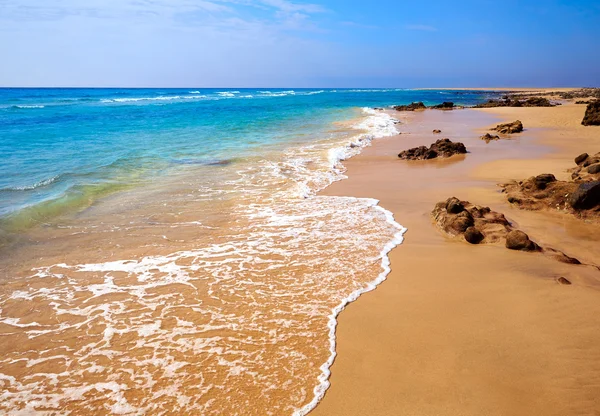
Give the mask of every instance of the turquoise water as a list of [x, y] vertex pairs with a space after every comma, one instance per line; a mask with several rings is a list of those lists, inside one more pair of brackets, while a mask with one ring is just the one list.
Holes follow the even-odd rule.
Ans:
[[0, 89], [0, 217], [6, 229], [9, 220], [21, 215], [20, 226], [26, 226], [38, 216], [46, 217], [58, 214], [73, 207], [90, 205], [103, 195], [160, 178], [187, 165], [220, 165], [258, 154], [266, 149], [285, 148], [286, 143], [311, 141], [327, 132], [333, 122], [356, 117], [358, 107], [386, 106], [421, 101], [429, 105], [449, 100], [467, 106], [488, 99], [490, 92], [446, 91], [327, 89], [191, 89]]

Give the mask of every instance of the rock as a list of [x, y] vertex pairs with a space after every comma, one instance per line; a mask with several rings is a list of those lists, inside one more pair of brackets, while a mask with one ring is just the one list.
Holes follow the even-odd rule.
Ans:
[[600, 101], [596, 101], [588, 104], [586, 110], [584, 117], [582, 121], [582, 125], [587, 126], [596, 126], [600, 125]]
[[571, 282], [567, 279], [566, 278], [561, 276], [557, 280], [558, 283], [562, 285], [571, 285]]
[[438, 157], [449, 157], [455, 154], [461, 154], [468, 153], [463, 143], [450, 141], [448, 138], [438, 140], [428, 148], [425, 146], [421, 146], [403, 151], [397, 155], [398, 157], [405, 160], [423, 160], [432, 159]]
[[480, 137], [480, 139], [484, 140], [488, 143], [491, 141], [498, 140], [501, 138], [497, 135], [491, 135], [490, 133], [486, 133], [486, 134]]
[[585, 161], [589, 156], [587, 153], [583, 153], [575, 158], [575, 162], [578, 166], [579, 165]]
[[440, 134], [441, 132], [442, 131], [438, 129], [434, 129], [433, 132], [435, 134]]
[[600, 163], [595, 163], [597, 164], [590, 165], [587, 169], [588, 173], [592, 174], [596, 174], [600, 173]]
[[477, 228], [473, 226], [471, 226], [465, 230], [464, 237], [466, 241], [472, 244], [478, 244], [484, 239], [484, 235]]
[[454, 103], [452, 102], [444, 102], [438, 105], [432, 106], [429, 108], [435, 109], [448, 110], [452, 110], [454, 107]]
[[458, 199], [454, 197], [452, 197], [447, 201], [446, 208], [447, 212], [454, 214], [458, 214], [464, 210], [464, 207]]
[[406, 111], [425, 110], [426, 106], [422, 103], [424, 102], [413, 102], [412, 104], [406, 105], [394, 106], [393, 108], [397, 111]]
[[517, 120], [511, 123], [500, 124], [496, 126], [496, 127], [492, 129], [495, 130], [499, 132], [499, 133], [506, 134], [518, 133], [523, 131], [523, 126], [521, 120]]
[[534, 179], [535, 187], [538, 189], [542, 190], [546, 189], [547, 185], [552, 182], [556, 182], [556, 179], [554, 175], [550, 174], [543, 174], [536, 176]]
[[579, 186], [571, 196], [569, 200], [571, 206], [575, 209], [590, 209], [594, 208], [600, 204], [600, 181], [593, 181], [580, 184]]
[[547, 98], [543, 97], [531, 97], [524, 100], [518, 96], [512, 96], [505, 95], [499, 100], [495, 99], [491, 99], [484, 103], [476, 105], [475, 108], [509, 107], [551, 107], [557, 105], [550, 102]]
[[537, 245], [529, 239], [528, 235], [522, 231], [518, 230], [512, 230], [507, 234], [506, 239], [506, 247], [512, 250], [531, 251], [535, 251], [539, 249]]

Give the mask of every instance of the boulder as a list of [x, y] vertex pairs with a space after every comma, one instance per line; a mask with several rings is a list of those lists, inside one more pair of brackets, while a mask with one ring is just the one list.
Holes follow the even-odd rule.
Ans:
[[582, 153], [584, 154], [581, 154], [575, 158], [575, 163], [578, 165], [582, 164], [589, 156], [587, 153]]
[[506, 123], [497, 125], [496, 127], [492, 129], [500, 133], [505, 134], [509, 134], [518, 133], [523, 131], [523, 126], [521, 121], [517, 120], [511, 123]]
[[582, 125], [587, 126], [596, 126], [600, 125], [600, 101], [596, 101], [588, 104], [586, 110], [584, 117], [582, 121]]
[[542, 190], [546, 189], [547, 185], [552, 182], [556, 182], [556, 179], [554, 175], [550, 174], [542, 174], [540, 175], [539, 175], [534, 178], [534, 182], [536, 189]]
[[463, 211], [464, 211], [464, 207], [460, 201], [459, 202], [458, 198], [452, 197], [447, 201], [446, 208], [447, 212], [454, 214], [457, 214]]
[[486, 133], [486, 134], [480, 137], [480, 139], [485, 140], [487, 144], [488, 143], [491, 141], [499, 140], [501, 138], [497, 135], [491, 135], [490, 133]]
[[470, 226], [465, 230], [464, 237], [466, 241], [472, 244], [478, 244], [484, 239], [484, 235], [477, 228], [473, 226]]
[[405, 160], [425, 160], [440, 157], [449, 157], [456, 154], [463, 154], [468, 153], [463, 143], [450, 141], [448, 138], [438, 140], [428, 148], [425, 146], [421, 146], [403, 151], [397, 155], [398, 157]]
[[569, 201], [571, 205], [574, 209], [591, 209], [596, 207], [600, 205], [600, 181], [589, 182], [581, 183], [577, 189], [573, 193], [570, 197]]
[[522, 231], [518, 230], [512, 230], [507, 234], [506, 239], [506, 247], [512, 250], [531, 251], [535, 251], [539, 250], [539, 246], [529, 239], [528, 235]]
[[406, 111], [425, 110], [426, 106], [422, 103], [424, 102], [413, 102], [412, 104], [406, 105], [394, 106], [393, 108], [397, 111]]
[[592, 174], [596, 174], [600, 173], [600, 163], [595, 163], [597, 164], [590, 165], [587, 169], [588, 173]]

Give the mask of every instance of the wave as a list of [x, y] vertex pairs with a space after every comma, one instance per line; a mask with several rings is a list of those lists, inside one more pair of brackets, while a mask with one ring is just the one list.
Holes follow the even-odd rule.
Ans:
[[46, 107], [43, 105], [15, 105], [10, 108], [17, 109], [42, 109]]
[[50, 178], [45, 179], [30, 185], [20, 186], [16, 187], [12, 187], [1, 189], [0, 190], [1, 191], [22, 191], [33, 190], [47, 186], [57, 181], [60, 177], [60, 175], [57, 175]]
[[169, 101], [187, 99], [197, 99], [206, 98], [206, 95], [198, 95], [182, 96], [179, 95], [175, 96], [171, 96], [149, 97], [123, 98], [118, 98], [102, 99], [101, 102], [104, 103], [125, 103], [129, 102], [152, 101]]

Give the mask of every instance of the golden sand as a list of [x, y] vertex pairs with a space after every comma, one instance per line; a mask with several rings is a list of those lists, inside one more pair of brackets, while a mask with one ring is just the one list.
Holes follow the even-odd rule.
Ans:
[[[430, 213], [436, 203], [452, 196], [501, 211], [535, 241], [558, 249], [585, 262], [600, 264], [600, 227], [562, 214], [523, 211], [510, 207], [496, 183], [549, 172], [565, 180], [567, 169], [574, 166], [573, 158], [582, 152], [595, 153], [600, 146], [600, 128], [580, 126], [585, 106], [570, 104], [551, 108], [503, 108], [443, 112], [428, 111], [406, 115], [410, 122], [400, 126], [401, 135], [379, 141], [347, 163], [349, 179], [326, 188], [325, 194], [380, 198], [380, 204], [394, 213], [396, 220], [408, 228], [404, 243], [391, 252], [392, 272], [378, 290], [367, 294], [339, 315], [337, 358], [332, 368], [331, 387], [313, 415], [489, 415], [598, 415], [600, 405], [600, 272], [592, 267], [562, 264], [534, 253], [514, 252], [498, 246], [474, 246], [447, 238], [432, 225]], [[399, 151], [417, 145], [429, 145], [441, 136], [464, 142], [471, 153], [443, 161], [405, 162], [395, 158]], [[524, 124], [526, 131], [510, 140], [486, 143], [478, 139], [487, 126], [519, 118]], [[574, 283], [569, 286], [557, 284], [556, 279], [562, 275]], [[434, 127], [443, 130], [440, 136], [430, 133]]]

